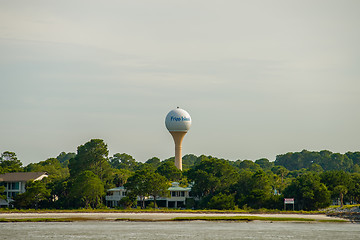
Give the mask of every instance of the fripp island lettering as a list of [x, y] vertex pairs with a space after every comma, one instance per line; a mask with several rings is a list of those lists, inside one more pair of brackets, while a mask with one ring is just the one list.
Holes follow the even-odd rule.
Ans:
[[185, 117], [181, 116], [183, 117], [175, 117], [171, 116], [170, 121], [190, 121], [190, 118]]

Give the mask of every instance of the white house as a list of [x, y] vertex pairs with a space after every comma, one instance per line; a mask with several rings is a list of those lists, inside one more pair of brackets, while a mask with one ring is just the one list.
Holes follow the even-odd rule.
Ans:
[[107, 190], [107, 195], [105, 198], [106, 202], [106, 206], [111, 207], [115, 207], [119, 206], [119, 202], [122, 198], [126, 196], [126, 191], [124, 187], [122, 186], [120, 187], [118, 187], [110, 189]]
[[191, 190], [191, 187], [185, 187], [187, 188], [181, 187], [180, 187], [178, 182], [173, 182], [171, 187], [168, 189], [170, 192], [170, 197], [168, 198], [159, 198], [159, 200], [164, 199], [166, 200], [166, 207], [168, 207], [172, 208], [172, 207], [176, 208], [181, 206], [185, 206], [186, 198], [190, 198], [189, 194]]
[[26, 187], [26, 182], [30, 180], [37, 181], [49, 176], [46, 172], [13, 172], [15, 173], [10, 173], [0, 174], [0, 186], [4, 186], [5, 188], [4, 195], [5, 193], [6, 199], [4, 199], [0, 198], [0, 207], [8, 207], [11, 202], [16, 195], [22, 193], [26, 192], [25, 185]]
[[[170, 196], [168, 197], [158, 197], [157, 199], [157, 203], [162, 202], [166, 203], [163, 205], [170, 208], [175, 208], [185, 206], [185, 204], [186, 198], [190, 198], [189, 193], [191, 191], [191, 187], [185, 187], [187, 188], [181, 187], [180, 188], [179, 183], [175, 182], [173, 182], [171, 187], [167, 188], [170, 192]], [[119, 206], [119, 202], [122, 198], [126, 196], [126, 189], [123, 187], [118, 187], [107, 190], [107, 195], [105, 198], [107, 207], [115, 207]], [[154, 200], [152, 196], [146, 198], [145, 201], [152, 201]], [[140, 198], [138, 197], [137, 201], [140, 201]]]

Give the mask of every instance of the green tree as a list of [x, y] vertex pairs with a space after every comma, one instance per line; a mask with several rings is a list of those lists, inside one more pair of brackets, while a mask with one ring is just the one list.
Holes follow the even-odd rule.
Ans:
[[141, 207], [145, 209], [145, 198], [149, 196], [149, 192], [148, 190], [150, 186], [148, 185], [149, 183], [146, 176], [152, 173], [146, 170], [137, 170], [133, 176], [129, 177], [125, 185], [124, 185], [127, 190], [127, 195], [131, 197], [134, 197], [139, 196], [141, 203]]
[[72, 200], [70, 197], [70, 188], [71, 182], [68, 178], [66, 179], [61, 179], [57, 178], [59, 179], [55, 179], [52, 181], [47, 183], [47, 188], [51, 190], [51, 202], [49, 202], [49, 207], [54, 208], [69, 208], [71, 205]]
[[238, 166], [239, 169], [252, 171], [255, 172], [262, 169], [261, 168], [258, 164], [257, 164], [250, 160], [242, 160], [244, 161], [240, 161], [237, 166]]
[[267, 170], [272, 170], [270, 169], [274, 166], [274, 162], [270, 162], [269, 160], [265, 158], [262, 158], [255, 161], [255, 163], [259, 165], [264, 171]]
[[353, 164], [356, 164], [360, 166], [360, 152], [347, 152], [345, 155], [350, 159], [352, 160]]
[[[192, 154], [188, 154], [184, 156], [183, 156], [182, 160], [183, 166], [183, 171], [186, 170], [190, 169], [192, 167], [197, 163], [198, 163], [198, 159], [196, 155]], [[174, 159], [173, 157], [173, 161], [174, 163]]]
[[231, 193], [232, 191], [235, 195], [235, 200], [239, 207], [240, 207], [248, 203], [247, 198], [249, 195], [252, 188], [252, 177], [254, 173], [250, 171], [242, 171], [239, 175], [239, 177], [237, 183], [233, 184], [231, 187]]
[[123, 206], [125, 209], [129, 208], [134, 205], [136, 204], [136, 197], [134, 196], [126, 196], [122, 198], [119, 202], [119, 204]]
[[210, 194], [214, 194], [216, 192], [221, 192], [227, 190], [232, 185], [238, 181], [239, 174], [235, 167], [231, 166], [229, 162], [225, 160], [213, 158], [206, 158], [206, 157], [201, 160], [201, 162], [187, 172], [189, 180], [194, 182], [192, 189], [192, 194], [199, 197], [204, 197]]
[[59, 179], [57, 178], [63, 179], [68, 177], [69, 175], [69, 171], [67, 167], [62, 167], [62, 166], [58, 159], [54, 158], [50, 158], [44, 161], [40, 161], [39, 163], [31, 163], [23, 169], [27, 172], [47, 172], [49, 176], [50, 179]]
[[156, 201], [158, 196], [161, 197], [165, 197], [169, 196], [169, 192], [168, 187], [169, 189], [170, 185], [167, 179], [163, 176], [158, 173], [152, 173], [148, 175], [146, 180], [149, 182], [146, 184], [149, 188], [148, 189], [148, 194], [154, 198], [154, 207], [157, 208]]
[[320, 182], [320, 178], [318, 174], [310, 172], [308, 172], [296, 178], [284, 191], [284, 196], [288, 198], [295, 198], [295, 202], [299, 205], [299, 209], [310, 210], [315, 210], [326, 207], [330, 205], [330, 192], [324, 184]]
[[159, 166], [161, 163], [159, 158], [155, 157], [154, 157], [150, 159], [149, 159], [144, 163], [149, 166], [153, 169], [156, 170]]
[[113, 168], [119, 169], [123, 169], [127, 170], [134, 171], [139, 164], [136, 161], [131, 155], [124, 153], [117, 153], [112, 156], [114, 157], [110, 157], [110, 163]]
[[251, 188], [250, 193], [248, 197], [248, 205], [254, 208], [257, 208], [266, 207], [266, 203], [270, 198], [272, 194], [272, 188], [268, 177], [263, 170], [258, 170], [251, 178]]
[[286, 176], [287, 177], [283, 179], [285, 180], [287, 178], [295, 178], [308, 172], [309, 172], [308, 169], [302, 168], [302, 169], [290, 171], [288, 173]]
[[112, 172], [114, 172], [113, 179], [113, 184], [117, 187], [124, 186], [126, 183], [129, 177], [131, 177], [134, 173], [129, 170], [123, 169], [117, 169]]
[[139, 196], [141, 203], [141, 207], [145, 209], [145, 198], [149, 196], [153, 196], [154, 200], [154, 205], [156, 208], [156, 200], [158, 196], [168, 196], [169, 191], [167, 190], [170, 186], [167, 179], [163, 176], [158, 173], [153, 172], [151, 166], [148, 166], [148, 168], [144, 168], [140, 170], [136, 171], [134, 175], [130, 177], [124, 187], [127, 189], [128, 196]]
[[340, 201], [340, 207], [343, 207], [344, 203], [343, 198], [344, 200], [344, 195], [346, 195], [348, 191], [347, 187], [346, 187], [342, 185], [339, 185], [334, 188], [334, 193], [339, 195]]
[[[63, 167], [57, 158], [50, 158], [42, 162], [41, 160], [39, 163], [31, 163], [23, 169], [27, 172], [47, 172], [49, 176], [42, 181], [46, 182], [46, 188], [51, 191], [51, 197], [46, 203], [44, 202], [41, 204], [45, 207], [57, 208], [64, 207], [68, 207], [68, 202], [62, 198], [67, 195], [60, 194], [58, 191], [64, 182], [66, 182], [69, 177], [69, 170], [67, 167]], [[65, 192], [64, 188], [61, 190]]]
[[0, 185], [0, 199], [6, 199], [6, 195], [4, 194], [5, 188], [4, 186]]
[[70, 153], [61, 152], [56, 158], [60, 163], [62, 167], [67, 167], [69, 163], [69, 160], [75, 157], [77, 155], [74, 153], [68, 152]]
[[267, 203], [271, 197], [273, 192], [269, 178], [263, 170], [260, 170], [254, 173], [250, 171], [240, 172], [239, 181], [231, 187], [232, 190], [235, 194], [235, 198], [239, 206], [244, 206], [245, 204], [253, 208], [257, 208], [266, 207]]
[[323, 171], [323, 168], [318, 164], [314, 163], [309, 167], [309, 171], [320, 173], [324, 172]]
[[71, 178], [75, 178], [83, 172], [86, 171], [92, 171], [96, 175], [106, 184], [112, 184], [112, 174], [110, 165], [107, 158], [108, 154], [108, 150], [106, 145], [103, 140], [99, 139], [93, 139], [83, 145], [82, 145], [77, 148], [77, 154], [75, 158], [70, 159], [69, 163], [69, 167], [70, 173]]
[[104, 185], [100, 178], [95, 174], [91, 171], [82, 171], [82, 173], [76, 177], [72, 185], [71, 189], [70, 194], [72, 198], [78, 200], [80, 204], [80, 207], [91, 208], [96, 208], [102, 205], [102, 198], [105, 194]]
[[[199, 163], [203, 157], [207, 158], [203, 155], [199, 157], [193, 154], [188, 154], [182, 157], [183, 172], [191, 168], [195, 165]], [[171, 157], [171, 158], [166, 159], [161, 162], [163, 163], [168, 162], [172, 162], [174, 165], [175, 159], [175, 157]]]
[[173, 162], [168, 161], [163, 163], [157, 168], [156, 172], [167, 178], [170, 181], [180, 181], [180, 180], [182, 176], [182, 171], [177, 168], [176, 167]]
[[2, 153], [0, 159], [0, 167], [2, 168], [2, 172], [4, 173], [13, 172], [22, 172], [23, 170], [21, 161], [19, 160], [14, 152], [13, 152], [6, 151]]
[[[278, 195], [282, 193], [285, 188], [290, 184], [293, 179], [294, 178], [288, 177], [289, 170], [288, 172], [288, 170], [284, 168], [286, 172], [276, 171], [275, 167], [271, 169], [275, 172], [267, 170], [266, 173], [270, 182], [270, 184], [273, 190], [274, 195]], [[279, 167], [283, 167], [281, 166], [276, 166]], [[277, 174], [273, 173], [276, 172], [277, 172]]]
[[352, 183], [349, 188], [348, 194], [351, 198], [353, 200], [359, 203], [360, 201], [360, 173], [354, 173], [352, 174], [351, 175], [351, 179]]
[[210, 200], [208, 204], [208, 206], [210, 209], [227, 210], [231, 210], [235, 209], [235, 200], [234, 195], [230, 194], [229, 195], [221, 193], [218, 194], [213, 196]]
[[281, 179], [281, 187], [282, 185], [281, 189], [283, 189], [284, 179], [287, 175], [289, 172], [290, 171], [285, 168], [286, 167], [280, 166], [274, 166], [271, 170], [274, 174], [278, 175]]
[[37, 208], [41, 207], [41, 203], [46, 200], [50, 197], [50, 189], [48, 189], [47, 190], [45, 181], [28, 181], [26, 184], [26, 192], [16, 195], [13, 203], [16, 208]]
[[338, 153], [333, 153], [329, 156], [330, 155], [326, 155], [326, 158], [321, 158], [321, 160], [319, 163], [319, 164], [325, 171], [332, 170], [340, 170], [349, 171], [351, 168], [353, 164], [351, 159], [348, 158], [347, 155], [345, 155]]
[[279, 165], [284, 167], [289, 170], [295, 170], [303, 168], [304, 165], [302, 160], [301, 158], [301, 154], [299, 153], [288, 152], [288, 153], [276, 156], [276, 160], [274, 162], [275, 165]]
[[360, 166], [358, 164], [354, 164], [351, 170], [351, 172], [356, 173], [360, 173]]
[[308, 169], [310, 168], [312, 164], [319, 164], [324, 171], [335, 170], [339, 170], [350, 171], [354, 164], [360, 164], [360, 152], [353, 153], [349, 152], [345, 154], [333, 153], [327, 150], [323, 150], [319, 152], [312, 152], [305, 150], [293, 153], [291, 152], [277, 156], [275, 161], [275, 165], [285, 166], [284, 167], [291, 171], [303, 169], [303, 168]]
[[200, 197], [205, 197], [210, 194], [214, 194], [219, 188], [221, 184], [221, 180], [212, 173], [210, 173], [200, 169], [195, 170], [197, 171], [189, 171], [189, 177], [191, 181], [195, 182], [196, 183], [192, 186], [191, 193], [195, 196], [202, 198]]
[[339, 185], [344, 186], [348, 189], [352, 188], [351, 187], [351, 174], [344, 171], [334, 170], [330, 171], [326, 171], [320, 174], [322, 184], [323, 182], [331, 192], [331, 198], [333, 199], [338, 198], [339, 194], [333, 190]]

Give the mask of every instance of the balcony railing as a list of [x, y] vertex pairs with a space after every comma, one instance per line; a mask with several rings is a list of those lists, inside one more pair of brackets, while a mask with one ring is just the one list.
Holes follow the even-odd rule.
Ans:
[[122, 197], [118, 195], [112, 196], [114, 195], [109, 195], [111, 196], [107, 196], [104, 198], [108, 201], [117, 201], [121, 200]]

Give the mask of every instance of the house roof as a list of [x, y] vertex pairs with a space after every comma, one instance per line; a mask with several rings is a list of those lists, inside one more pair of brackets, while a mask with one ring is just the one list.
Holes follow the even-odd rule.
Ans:
[[167, 189], [170, 191], [191, 191], [191, 187], [187, 187], [183, 188], [185, 187], [180, 187], [178, 182], [172, 182], [171, 186], [172, 184], [172, 186]]
[[173, 187], [169, 187], [168, 190], [171, 191], [191, 191], [191, 188], [189, 187], [185, 188], [181, 187], [176, 186], [178, 187], [171, 186]]
[[45, 172], [13, 172], [15, 173], [10, 173], [0, 174], [0, 182], [14, 182], [23, 181], [36, 180], [42, 177], [46, 177], [49, 175]]
[[109, 191], [116, 191], [125, 190], [125, 189], [122, 185], [121, 187], [117, 187], [110, 189], [106, 190]]
[[[173, 185], [167, 189], [170, 191], [191, 191], [191, 187], [180, 187], [179, 188], [178, 183], [175, 182], [171, 184]], [[106, 190], [109, 192], [113, 192], [123, 190], [125, 190], [124, 186], [120, 186], [122, 187], [118, 187]]]

